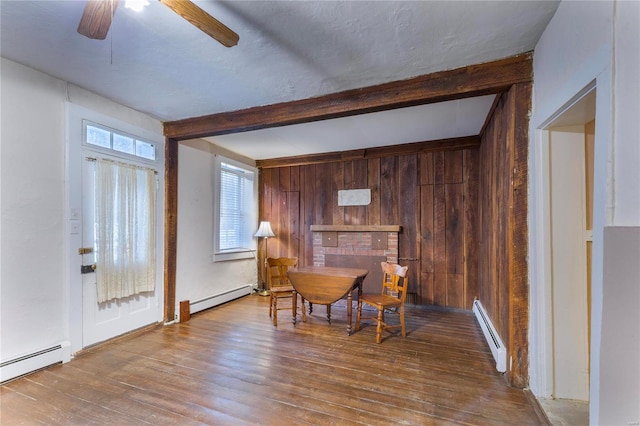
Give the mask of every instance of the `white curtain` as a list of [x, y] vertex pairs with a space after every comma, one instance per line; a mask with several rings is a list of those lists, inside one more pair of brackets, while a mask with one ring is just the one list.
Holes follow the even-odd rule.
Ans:
[[96, 255], [97, 293], [99, 303], [118, 298], [123, 298], [143, 292], [154, 291], [156, 278], [156, 240], [155, 236], [156, 222], [156, 187], [154, 170], [107, 160], [97, 159], [96, 166], [95, 207], [96, 211], [95, 230], [97, 245]]

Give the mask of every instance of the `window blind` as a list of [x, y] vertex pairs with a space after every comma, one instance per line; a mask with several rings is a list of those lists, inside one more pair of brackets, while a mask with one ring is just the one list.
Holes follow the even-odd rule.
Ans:
[[246, 216], [246, 189], [252, 187], [253, 174], [224, 162], [221, 163], [220, 190], [220, 212], [219, 245], [219, 250], [231, 250], [246, 247], [248, 237], [245, 230]]

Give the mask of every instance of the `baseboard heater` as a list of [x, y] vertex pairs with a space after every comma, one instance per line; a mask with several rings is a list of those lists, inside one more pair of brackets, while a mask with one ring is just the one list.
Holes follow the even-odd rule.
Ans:
[[473, 303], [473, 311], [476, 317], [476, 318], [482, 329], [486, 340], [490, 348], [496, 363], [496, 368], [498, 372], [506, 372], [506, 350], [504, 345], [485, 310], [479, 300], [476, 299]]
[[208, 297], [195, 301], [189, 303], [191, 313], [198, 312], [227, 302], [243, 296], [251, 294], [252, 290], [252, 285], [246, 285]]
[[49, 348], [44, 349], [0, 363], [0, 384], [58, 363], [65, 363], [69, 361], [71, 357], [70, 350], [70, 342], [62, 342], [62, 343]]

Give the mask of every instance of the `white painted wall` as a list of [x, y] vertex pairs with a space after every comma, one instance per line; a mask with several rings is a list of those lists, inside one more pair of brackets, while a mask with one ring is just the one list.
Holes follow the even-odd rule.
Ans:
[[614, 66], [615, 71], [614, 86], [614, 108], [615, 112], [613, 120], [614, 130], [614, 156], [613, 174], [614, 184], [614, 209], [613, 226], [640, 226], [640, 116], [639, 112], [640, 94], [640, 1], [634, 1], [621, 1], [616, 4], [614, 43], [615, 47]]
[[600, 349], [600, 382], [597, 415], [591, 423], [608, 424], [640, 424], [640, 337], [640, 208], [640, 1], [620, 1], [616, 3], [614, 28], [613, 129], [613, 161], [612, 165], [613, 193], [613, 221], [604, 231], [604, 282], [602, 312], [602, 345]]
[[257, 284], [257, 267], [256, 258], [221, 262], [213, 262], [214, 160], [214, 155], [219, 154], [255, 167], [255, 162], [236, 155], [204, 140], [193, 140], [180, 143], [179, 147], [178, 186], [178, 218], [176, 290], [176, 312], [179, 312], [179, 301], [187, 300], [192, 303], [218, 295], [243, 286], [255, 288]]
[[604, 239], [605, 243], [604, 276], [605, 283], [602, 328], [602, 349], [600, 353], [600, 380], [599, 417], [591, 422], [603, 425], [637, 425], [640, 418], [640, 313], [638, 306], [640, 299], [640, 227], [623, 227], [613, 226], [605, 228]]
[[0, 150], [1, 154], [0, 183], [1, 217], [0, 326], [0, 358], [2, 362], [71, 340], [70, 323], [77, 318], [77, 308], [70, 305], [69, 271], [67, 225], [69, 219], [65, 189], [65, 101], [71, 102], [161, 135], [163, 127], [159, 121], [62, 81], [3, 58], [0, 67], [1, 102], [0, 107]]
[[[631, 354], [624, 353], [631, 362], [640, 363], [640, 350], [637, 345], [628, 345], [628, 336], [638, 336], [638, 310], [627, 313], [631, 332], [622, 335], [617, 328], [608, 326], [617, 322], [608, 320], [607, 315], [616, 311], [615, 299], [625, 298], [626, 288], [604, 280], [605, 260], [604, 236], [606, 227], [618, 225], [640, 226], [639, 131], [638, 78], [640, 74], [639, 41], [640, 2], [634, 1], [588, 2], [579, 1], [563, 1], [536, 46], [534, 54], [534, 95], [530, 137], [532, 142], [530, 160], [530, 294], [531, 304], [530, 355], [530, 382], [532, 390], [537, 396], [547, 396], [548, 385], [544, 380], [545, 360], [545, 317], [548, 313], [542, 288], [547, 267], [538, 248], [542, 245], [540, 228], [544, 214], [541, 208], [543, 196], [540, 191], [542, 179], [541, 160], [543, 155], [538, 144], [542, 128], [569, 104], [574, 97], [595, 81], [597, 87], [594, 184], [594, 217], [593, 236], [590, 422], [594, 424], [613, 424], [612, 412], [627, 425], [639, 422], [640, 378], [628, 373], [630, 367], [624, 363], [602, 363], [601, 360], [612, 359], [621, 348], [633, 349]], [[602, 383], [608, 379], [607, 391], [619, 393], [619, 399], [601, 394]], [[603, 295], [605, 286], [609, 295], [614, 291], [615, 297], [605, 299]], [[617, 258], [607, 252], [607, 259]]]
[[65, 207], [64, 198], [64, 82], [2, 59], [0, 71], [2, 90], [0, 109], [1, 119], [0, 148], [2, 152], [1, 176], [2, 221], [2, 265], [0, 286], [1, 334], [0, 360], [5, 361], [23, 354], [53, 346], [67, 339], [65, 302], [65, 257], [63, 248]]

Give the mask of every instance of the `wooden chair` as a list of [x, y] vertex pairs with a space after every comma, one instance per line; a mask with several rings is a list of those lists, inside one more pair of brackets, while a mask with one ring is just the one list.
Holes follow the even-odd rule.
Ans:
[[[377, 323], [377, 328], [376, 343], [382, 343], [382, 330], [401, 327], [402, 337], [406, 337], [405, 318], [405, 300], [408, 287], [408, 277], [407, 275], [408, 267], [386, 262], [381, 262], [383, 274], [382, 291], [378, 294], [363, 294], [359, 297], [356, 318], [355, 331], [359, 331], [361, 318], [366, 319], [376, 319]], [[364, 303], [377, 309], [377, 316], [367, 317], [362, 317], [362, 304]], [[400, 321], [398, 325], [391, 325], [385, 322], [385, 311], [388, 313], [398, 313]]]
[[[277, 310], [292, 310], [292, 305], [287, 303], [285, 307], [278, 307], [278, 300], [284, 298], [292, 298], [294, 289], [289, 280], [287, 273], [288, 269], [297, 266], [297, 258], [267, 258], [268, 274], [268, 280], [270, 291], [270, 301], [269, 316], [273, 318], [273, 325], [277, 327]], [[302, 319], [306, 322], [306, 314], [304, 306], [304, 300], [301, 296], [302, 306]], [[295, 301], [297, 304], [297, 295]]]

